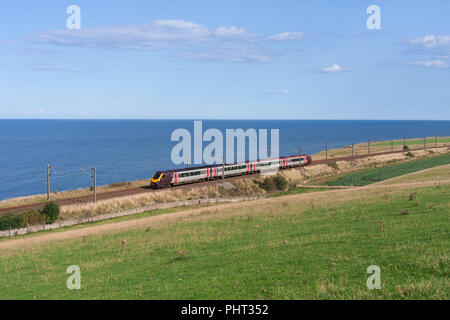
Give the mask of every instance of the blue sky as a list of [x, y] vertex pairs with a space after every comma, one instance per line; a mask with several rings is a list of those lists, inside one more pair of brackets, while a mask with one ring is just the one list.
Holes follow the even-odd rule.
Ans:
[[[29, 1], [2, 1], [0, 13], [0, 118], [117, 118], [254, 119], [450, 119], [450, 1], [441, 0], [427, 1], [319, 1], [211, 1], [155, 1], [51, 0]], [[73, 3], [81, 8], [81, 30], [68, 30], [66, 8]], [[381, 30], [369, 30], [366, 25], [368, 6], [375, 4], [381, 8]]]

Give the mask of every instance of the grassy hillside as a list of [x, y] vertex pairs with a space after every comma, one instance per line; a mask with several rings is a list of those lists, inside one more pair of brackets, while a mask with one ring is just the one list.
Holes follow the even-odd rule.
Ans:
[[[173, 221], [159, 221], [145, 220], [130, 229], [40, 244], [31, 240], [28, 246], [10, 249], [0, 249], [0, 299], [24, 298], [29, 299], [101, 299], [112, 298], [145, 299], [358, 299], [376, 298], [395, 299], [449, 299], [449, 203], [450, 185], [443, 185], [409, 189], [384, 186], [363, 188], [358, 191], [344, 190], [279, 197], [243, 204], [199, 209]], [[79, 265], [82, 273], [82, 289], [77, 291], [66, 290], [66, 268], [70, 265]], [[368, 291], [366, 268], [371, 265], [378, 265], [381, 269], [382, 289]], [[409, 201], [409, 194], [416, 192], [416, 197]]]
[[346, 174], [338, 178], [328, 182], [325, 184], [332, 186], [362, 186], [381, 181], [414, 172], [442, 165], [450, 164], [450, 152], [445, 154], [429, 158], [397, 164], [362, 170], [355, 172]]
[[[450, 137], [438, 137], [435, 139], [434, 137], [430, 137], [425, 139], [426, 145], [429, 147], [433, 147], [436, 141], [437, 144], [448, 143], [450, 142]], [[406, 145], [416, 148], [424, 145], [424, 139], [409, 139], [411, 140], [406, 140]], [[391, 146], [391, 141], [382, 141], [384, 142], [379, 142], [371, 144], [374, 146]], [[404, 145], [404, 141], [402, 140], [395, 140], [393, 143], [395, 146]]]
[[450, 164], [446, 165], [431, 168], [427, 170], [424, 170], [410, 174], [397, 177], [381, 183], [385, 184], [392, 184], [403, 183], [416, 182], [429, 181], [431, 180], [437, 182], [444, 180], [450, 180]]

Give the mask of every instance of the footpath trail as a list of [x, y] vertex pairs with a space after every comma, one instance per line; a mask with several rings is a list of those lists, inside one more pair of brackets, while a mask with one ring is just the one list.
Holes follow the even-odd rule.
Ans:
[[[410, 189], [436, 185], [436, 181], [427, 181], [425, 182], [419, 182], [403, 183], [387, 185], [369, 185], [361, 187], [348, 189], [343, 189], [313, 193], [309, 193], [262, 199], [236, 203], [230, 203], [217, 205], [213, 207], [206, 207], [142, 218], [138, 218], [131, 220], [116, 222], [108, 222], [104, 224], [71, 230], [39, 234], [16, 239], [0, 241], [0, 250], [15, 249], [26, 247], [39, 245], [55, 241], [79, 238], [92, 235], [99, 235], [112, 232], [118, 232], [124, 230], [143, 228], [156, 224], [177, 221], [205, 214], [210, 215], [220, 215], [220, 212], [226, 210], [240, 209], [247, 207], [258, 207], [273, 204], [282, 203], [289, 199], [297, 201], [312, 201], [323, 204], [329, 202], [343, 202], [369, 196], [373, 191], [392, 192], [398, 193]], [[240, 214], [241, 209], [225, 213], [227, 216]], [[438, 181], [441, 184], [450, 184], [450, 179]], [[358, 188], [358, 192], [354, 191]]]
[[[138, 194], [154, 192], [158, 192], [162, 190], [155, 190], [148, 187], [139, 187], [107, 192], [97, 194], [97, 200], [107, 200], [119, 197], [129, 196]], [[389, 151], [367, 154], [357, 154], [359, 155], [341, 157], [315, 160], [309, 165], [311, 166], [339, 161], [351, 161], [364, 158], [392, 154], [404, 153], [403, 149], [402, 150]], [[18, 214], [31, 209], [40, 209], [44, 207], [45, 203], [41, 202], [26, 205], [10, 207], [0, 208], [0, 217], [8, 213]], [[88, 196], [83, 196], [57, 200], [55, 202], [60, 206], [67, 205], [71, 205], [83, 203], [88, 203], [92, 201], [92, 195], [86, 195]], [[202, 187], [217, 183], [217, 180], [212, 180], [190, 184], [176, 186], [173, 188], [191, 188]], [[246, 176], [231, 177], [226, 179], [229, 181], [254, 177], [254, 175], [244, 175]], [[426, 150], [423, 148], [418, 148], [416, 149], [410, 149], [410, 151]], [[440, 148], [447, 148], [447, 146], [437, 147]]]

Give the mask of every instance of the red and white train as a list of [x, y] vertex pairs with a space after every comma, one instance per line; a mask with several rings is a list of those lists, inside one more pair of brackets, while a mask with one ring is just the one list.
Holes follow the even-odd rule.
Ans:
[[312, 162], [311, 155], [297, 155], [295, 156], [290, 156], [273, 159], [268, 159], [231, 164], [196, 167], [155, 172], [151, 180], [150, 185], [153, 188], [160, 188], [169, 187], [182, 184], [199, 182], [228, 177], [272, 171], [278, 169], [282, 169], [308, 165]]

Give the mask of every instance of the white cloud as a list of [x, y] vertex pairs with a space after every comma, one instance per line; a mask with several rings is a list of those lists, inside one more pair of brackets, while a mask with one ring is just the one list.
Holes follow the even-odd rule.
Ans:
[[445, 62], [441, 60], [427, 60], [423, 61], [419, 61], [409, 62], [409, 64], [414, 65], [426, 67], [449, 68], [447, 67], [450, 67], [450, 65]]
[[[418, 48], [414, 52], [422, 55], [421, 60], [407, 62], [407, 64], [429, 68], [438, 68], [442, 69], [449, 68], [450, 64], [445, 61], [450, 55], [450, 35], [426, 35], [426, 36], [413, 39], [409, 40], [409, 44]], [[422, 58], [425, 56], [427, 58]]]
[[279, 91], [259, 91], [259, 94], [264, 95], [287, 95], [291, 94], [291, 91], [286, 89]]
[[58, 30], [34, 35], [30, 37], [34, 42], [49, 43], [59, 45], [65, 45], [95, 47], [120, 48], [123, 49], [139, 49], [143, 50], [166, 46], [168, 43], [178, 41], [200, 41], [208, 39], [211, 33], [209, 29], [203, 26], [190, 22], [179, 20], [159, 20], [148, 24], [117, 26], [110, 27], [88, 28], [77, 30]]
[[334, 73], [348, 71], [349, 69], [350, 68], [341, 67], [341, 66], [337, 64], [333, 64], [332, 66], [324, 68], [320, 70], [321, 72], [330, 73]]
[[206, 27], [192, 22], [180, 20], [160, 20], [146, 24], [114, 26], [110, 27], [88, 28], [77, 30], [56, 30], [30, 36], [27, 38], [39, 43], [47, 43], [56, 45], [114, 49], [137, 50], [146, 50], [163, 51], [169, 54], [189, 59], [216, 60], [231, 62], [267, 62], [271, 60], [271, 55], [249, 39], [252, 35], [244, 29], [222, 26], [213, 31]]
[[245, 38], [253, 36], [249, 33], [249, 32], [242, 28], [231, 27], [227, 27], [223, 26], [216, 29], [215, 34], [218, 37], [222, 37], [241, 38]]
[[303, 33], [297, 32], [286, 32], [282, 33], [276, 34], [269, 36], [269, 39], [279, 41], [284, 41], [295, 40], [299, 39], [303, 37]]
[[426, 49], [429, 49], [441, 47], [450, 47], [450, 35], [437, 36], [433, 35], [428, 35], [426, 36], [410, 40], [410, 44], [417, 45], [419, 45]]

